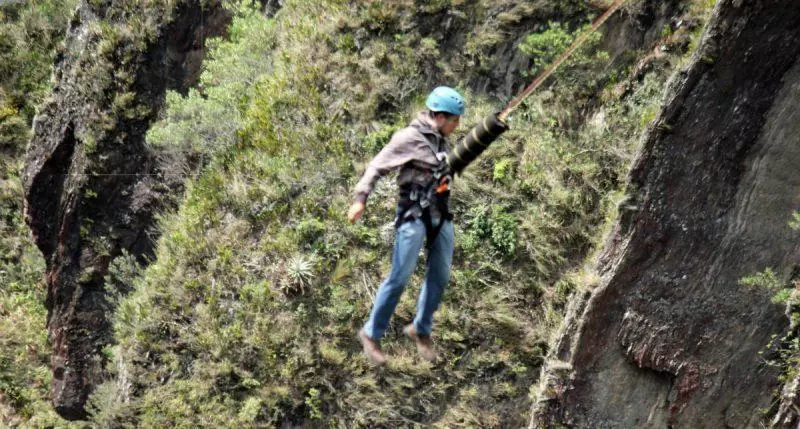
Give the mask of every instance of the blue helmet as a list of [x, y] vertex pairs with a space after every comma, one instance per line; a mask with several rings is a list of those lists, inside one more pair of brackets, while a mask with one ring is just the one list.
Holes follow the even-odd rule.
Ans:
[[427, 108], [434, 112], [444, 112], [456, 115], [463, 115], [465, 108], [465, 103], [463, 97], [456, 91], [449, 87], [441, 86], [434, 89], [427, 98], [426, 104]]

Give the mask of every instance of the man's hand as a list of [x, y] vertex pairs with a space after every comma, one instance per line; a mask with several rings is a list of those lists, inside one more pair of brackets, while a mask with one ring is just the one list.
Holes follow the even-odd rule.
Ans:
[[348, 212], [348, 220], [352, 223], [360, 219], [365, 209], [365, 204], [361, 202], [354, 202], [351, 206]]

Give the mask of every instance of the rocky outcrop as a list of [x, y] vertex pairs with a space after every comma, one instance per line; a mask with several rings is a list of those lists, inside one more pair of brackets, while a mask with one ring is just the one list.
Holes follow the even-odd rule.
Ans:
[[231, 16], [217, 1], [184, 1], [172, 2], [81, 2], [71, 24], [65, 47], [56, 59], [53, 94], [34, 121], [34, 134], [28, 150], [24, 175], [26, 219], [46, 260], [48, 328], [53, 347], [52, 368], [52, 399], [57, 412], [70, 420], [85, 417], [84, 405], [92, 388], [101, 381], [103, 370], [102, 348], [111, 342], [108, 302], [103, 282], [110, 262], [124, 250], [144, 261], [153, 254], [155, 214], [169, 206], [183, 185], [182, 157], [159, 153], [145, 145], [144, 135], [163, 103], [167, 89], [185, 90], [197, 81], [206, 38], [224, 33]]
[[800, 242], [787, 223], [800, 204], [800, 178], [795, 171], [800, 162], [800, 117], [796, 105], [800, 91], [800, 10], [796, 2], [720, 0], [698, 51], [686, 69], [673, 78], [664, 107], [644, 140], [630, 176], [628, 199], [620, 208], [620, 217], [597, 264], [603, 281], [588, 299], [577, 299], [544, 372], [531, 427], [565, 424], [578, 427], [757, 427], [778, 386], [777, 371], [765, 365], [759, 355], [774, 334], [779, 334], [787, 325], [782, 308], [770, 302], [771, 291], [742, 285], [739, 280], [770, 267], [787, 283], [800, 260]]

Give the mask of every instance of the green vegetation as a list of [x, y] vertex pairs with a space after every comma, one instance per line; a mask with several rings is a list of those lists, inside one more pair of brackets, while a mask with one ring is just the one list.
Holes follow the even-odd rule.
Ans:
[[[472, 125], [499, 107], [495, 99], [470, 91], [468, 84], [494, 68], [494, 52], [523, 21], [538, 29], [519, 48], [535, 56], [533, 73], [554, 50], [547, 45], [568, 43], [590, 18], [584, 1], [546, 1], [536, 7], [513, 1], [458, 0], [429, 2], [417, 8], [414, 2], [285, 1], [275, 19], [267, 19], [244, 2], [231, 5], [236, 14], [228, 39], [214, 41], [199, 85], [185, 96], [170, 92], [163, 118], [149, 130], [148, 143], [199, 153], [206, 162], [200, 174], [187, 184], [186, 198], [177, 212], [163, 214], [156, 261], [144, 269], [128, 254], [114, 260], [107, 281], [110, 290], [131, 290], [127, 296], [116, 295], [115, 329], [118, 343], [105, 350], [113, 377], [89, 399], [93, 423], [101, 427], [264, 427], [303, 423], [331, 427], [402, 427], [432, 424], [442, 427], [522, 427], [527, 421], [529, 387], [534, 384], [551, 334], [572, 290], [591, 287], [593, 275], [581, 267], [613, 213], [640, 131], [654, 116], [675, 56], [656, 60], [651, 71], [619, 90], [627, 70], [610, 67], [608, 55], [597, 50], [599, 36], [592, 38], [543, 90], [527, 101], [510, 120], [512, 129], [454, 183], [453, 209], [457, 219], [457, 248], [451, 283], [437, 317], [436, 338], [445, 362], [432, 366], [418, 359], [412, 346], [400, 336], [400, 327], [412, 319], [423, 267], [419, 268], [401, 301], [384, 345], [392, 359], [387, 369], [372, 370], [361, 356], [355, 333], [367, 316], [376, 287], [388, 270], [391, 251], [394, 185], [389, 177], [378, 184], [362, 224], [349, 225], [344, 218], [353, 186], [365, 164], [420, 107], [427, 90], [443, 82], [466, 91], [470, 106], [462, 124]], [[29, 241], [5, 242], [27, 236], [20, 220], [18, 179], [12, 177], [8, 220], [13, 231], [0, 243], [14, 277], [0, 292], [0, 418], [26, 420], [33, 426], [61, 425], [46, 403], [48, 348], [44, 326], [42, 264]], [[88, 31], [101, 56], [85, 63], [82, 85], [100, 96], [110, 96], [114, 110], [84, 142], [102, 141], [103, 124], [119, 117], [142, 116], [125, 69], [112, 73], [115, 58], [132, 62], [153, 28], [132, 4], [117, 6], [107, 22], [94, 23]], [[27, 126], [2, 121], [27, 109], [13, 101], [0, 104], [0, 126], [27, 133]], [[441, 26], [447, 20], [452, 27], [447, 37]], [[152, 2], [165, 10], [172, 2]]]
[[16, 110], [19, 116], [29, 124], [35, 112], [35, 107], [43, 101], [49, 90], [49, 79], [57, 47], [64, 35], [70, 15], [77, 1], [34, 0], [22, 2], [16, 2], [0, 7], [0, 86], [3, 90], [0, 94], [0, 112], [6, 108]]
[[[790, 280], [786, 281], [769, 266], [762, 271], [743, 278], [738, 282], [742, 285], [755, 288], [764, 288], [772, 293], [772, 303], [785, 306], [785, 313], [789, 320], [789, 327], [782, 335], [773, 335], [769, 344], [759, 354], [763, 357], [765, 364], [779, 368], [781, 372], [779, 378], [782, 384], [792, 383], [800, 374], [800, 337], [798, 330], [800, 326], [800, 279], [794, 271]], [[800, 231], [800, 211], [794, 211], [791, 215], [788, 224], [793, 231]], [[775, 397], [779, 398], [782, 393], [776, 388]]]
[[786, 303], [786, 302], [793, 288], [787, 287], [781, 279], [771, 268], [768, 268], [763, 271], [740, 279], [739, 284], [752, 287], [760, 287], [765, 288], [775, 293], [772, 299], [773, 304]]
[[0, 426], [18, 425], [24, 422], [35, 427], [65, 425], [52, 409], [47, 398], [51, 374], [49, 367], [50, 347], [47, 340], [45, 298], [46, 291], [42, 276], [44, 265], [41, 255], [32, 242], [29, 232], [22, 219], [23, 192], [19, 175], [36, 106], [44, 100], [49, 90], [49, 79], [57, 47], [63, 37], [76, 1], [33, 0], [0, 6]]
[[[487, 15], [487, 6], [475, 1], [432, 5], [422, 10], [398, 3], [286, 2], [274, 21], [244, 7], [238, 9], [230, 40], [213, 42], [211, 56], [199, 88], [185, 96], [170, 94], [166, 116], [150, 130], [149, 143], [201, 151], [209, 160], [201, 174], [189, 184], [186, 199], [178, 212], [164, 215], [156, 262], [122, 282], [133, 285], [133, 292], [120, 300], [115, 322], [118, 344], [109, 350], [115, 378], [99, 388], [92, 400], [94, 421], [107, 425], [182, 426], [278, 425], [306, 421], [329, 427], [409, 426], [431, 424], [447, 427], [522, 426], [527, 420], [528, 390], [535, 383], [549, 336], [571, 291], [584, 286], [580, 264], [598, 240], [597, 230], [611, 213], [643, 120], [659, 105], [661, 87], [671, 69], [665, 59], [624, 97], [613, 89], [620, 71], [607, 69], [608, 55], [597, 51], [595, 37], [560, 74], [567, 77], [531, 99], [512, 119], [512, 130], [455, 182], [453, 208], [458, 220], [456, 259], [451, 284], [437, 319], [436, 335], [445, 361], [435, 367], [420, 361], [398, 330], [414, 316], [416, 292], [424, 272], [420, 266], [399, 306], [384, 346], [392, 358], [387, 368], [375, 371], [362, 359], [355, 334], [368, 313], [376, 287], [388, 269], [394, 212], [392, 180], [382, 180], [372, 197], [363, 223], [351, 225], [343, 219], [363, 163], [419, 108], [435, 73], [463, 86], [473, 72], [455, 73], [460, 60], [441, 49], [450, 42], [435, 31], [440, 13]], [[469, 94], [470, 108], [464, 124], [472, 124], [498, 107], [478, 94]], [[604, 107], [586, 118], [587, 109], [599, 96]], [[545, 32], [560, 31], [567, 40], [576, 33], [552, 24]]]
[[[568, 30], [564, 24], [557, 22], [549, 22], [547, 30], [529, 35], [518, 48], [532, 57], [532, 68], [526, 75], [534, 76], [540, 72], [568, 48], [579, 35], [591, 28], [591, 23], [572, 32]], [[595, 52], [595, 55], [601, 58], [593, 58], [586, 54], [587, 49], [582, 47], [583, 53], [571, 56], [555, 76], [556, 79], [575, 76], [575, 67], [582, 66], [587, 68], [592, 60], [607, 60], [602, 52]], [[586, 41], [590, 47], [599, 41], [602, 35], [600, 32], [593, 32]]]
[[[800, 326], [800, 279], [795, 278], [787, 282], [783, 280], [770, 268], [766, 268], [764, 271], [742, 278], [739, 283], [746, 286], [764, 288], [773, 293], [772, 303], [785, 306], [785, 314], [789, 317], [790, 326], [782, 335], [774, 335], [764, 350], [758, 353], [762, 355], [765, 364], [779, 368], [781, 373], [779, 377], [782, 384], [790, 383], [800, 375], [800, 336], [798, 336], [798, 326]], [[774, 396], [779, 397], [781, 393], [777, 388]]]

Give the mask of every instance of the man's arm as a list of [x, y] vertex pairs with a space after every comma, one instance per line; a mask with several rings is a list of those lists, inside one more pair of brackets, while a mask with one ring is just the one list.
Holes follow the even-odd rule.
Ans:
[[356, 185], [355, 190], [355, 202], [352, 204], [348, 213], [348, 219], [353, 222], [359, 219], [364, 211], [367, 198], [374, 188], [376, 182], [391, 171], [414, 159], [414, 154], [413, 145], [416, 139], [411, 135], [414, 131], [407, 128], [399, 131], [394, 134], [389, 142], [369, 163], [362, 177]]

